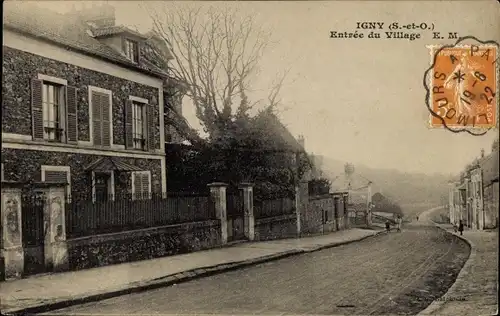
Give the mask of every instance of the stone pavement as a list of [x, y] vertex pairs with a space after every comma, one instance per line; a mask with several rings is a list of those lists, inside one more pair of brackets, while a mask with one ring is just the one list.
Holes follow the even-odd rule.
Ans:
[[468, 230], [464, 231], [463, 236], [454, 233], [453, 228], [451, 224], [442, 225], [435, 224], [443, 229], [464, 239], [471, 245], [471, 253], [468, 260], [460, 272], [454, 284], [442, 298], [435, 301], [418, 315], [498, 315], [498, 230], [492, 231], [480, 231]]
[[40, 312], [86, 302], [99, 300], [111, 297], [173, 284], [210, 274], [277, 259], [296, 254], [309, 252], [361, 240], [380, 233], [380, 230], [352, 229], [325, 235], [295, 239], [288, 239], [260, 242], [250, 242], [237, 244], [230, 247], [214, 249], [186, 254], [77, 271], [43, 275], [12, 281], [0, 282], [1, 303], [0, 308], [3, 314], [7, 313]]

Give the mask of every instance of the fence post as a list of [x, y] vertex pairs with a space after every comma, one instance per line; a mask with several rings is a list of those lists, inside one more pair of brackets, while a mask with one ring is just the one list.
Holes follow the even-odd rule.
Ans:
[[227, 223], [227, 211], [226, 190], [227, 184], [218, 182], [214, 183], [208, 184], [212, 198], [215, 204], [216, 216], [220, 220], [221, 230], [221, 243], [226, 244], [228, 240]]
[[243, 190], [244, 217], [244, 230], [245, 236], [248, 240], [253, 241], [255, 237], [255, 223], [253, 203], [254, 198], [253, 197], [253, 184], [249, 183], [241, 183], [239, 188]]
[[17, 187], [12, 183], [2, 182], [1, 193], [2, 208], [1, 206], [2, 232], [2, 255], [4, 271], [2, 271], [3, 276], [6, 279], [19, 279], [24, 271], [24, 252], [22, 242], [22, 235], [21, 188]]

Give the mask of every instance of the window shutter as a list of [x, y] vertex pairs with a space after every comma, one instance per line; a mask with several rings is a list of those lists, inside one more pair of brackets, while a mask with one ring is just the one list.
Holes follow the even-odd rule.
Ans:
[[31, 110], [32, 118], [32, 131], [33, 139], [44, 139], [43, 109], [43, 91], [42, 93], [43, 86], [43, 80], [33, 79], [31, 81], [31, 102], [32, 106]]
[[134, 177], [133, 182], [134, 190], [134, 194], [135, 196], [133, 197], [134, 199], [141, 195], [142, 193], [142, 174], [137, 172], [135, 172], [133, 173]]
[[125, 144], [126, 148], [130, 149], [133, 148], [133, 127], [132, 129], [133, 121], [132, 112], [133, 108], [132, 106], [133, 104], [131, 100], [127, 100], [125, 104]]
[[92, 94], [92, 102], [91, 100], [92, 108], [92, 115], [93, 129], [92, 134], [93, 132], [94, 145], [98, 145], [98, 146], [102, 145], [102, 132], [101, 121], [102, 113], [101, 99], [99, 93], [93, 91]]
[[67, 173], [64, 171], [45, 171], [45, 182], [62, 182], [66, 183], [67, 181]]
[[101, 97], [102, 119], [101, 123], [102, 131], [102, 145], [105, 146], [111, 146], [110, 123], [111, 125], [110, 118], [111, 120], [110, 114], [110, 110], [111, 106], [110, 102], [110, 98], [109, 96], [105, 94], [101, 94], [100, 99]]
[[143, 137], [145, 141], [145, 145], [144, 150], [147, 151], [148, 151], [150, 147], [149, 128], [149, 116], [150, 110], [148, 105], [144, 103], [143, 108]]
[[156, 104], [149, 105], [151, 106], [146, 105], [147, 111], [147, 128], [148, 150], [150, 151], [155, 151], [156, 144], [155, 143], [156, 118], [154, 109], [155, 109]]
[[66, 89], [66, 113], [67, 117], [66, 122], [66, 139], [68, 143], [76, 143], [78, 139], [78, 130], [77, 126], [78, 122], [77, 111], [77, 91], [76, 87], [67, 86]]
[[142, 175], [141, 182], [142, 192], [143, 198], [144, 198], [148, 197], [150, 188], [149, 187], [149, 178], [150, 174], [148, 173], [143, 173]]

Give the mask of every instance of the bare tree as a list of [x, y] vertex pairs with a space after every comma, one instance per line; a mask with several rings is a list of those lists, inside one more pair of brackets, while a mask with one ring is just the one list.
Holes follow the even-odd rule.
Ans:
[[[192, 101], [195, 107], [197, 116], [204, 127], [206, 132], [212, 135], [220, 130], [221, 126], [231, 121], [237, 116], [245, 115], [251, 109], [263, 100], [249, 102], [248, 92], [252, 92], [250, 82], [257, 69], [259, 60], [268, 44], [269, 34], [255, 24], [253, 17], [247, 16], [241, 17], [236, 10], [224, 9], [218, 9], [198, 5], [196, 9], [184, 4], [178, 5], [168, 2], [166, 3], [150, 5], [146, 3], [145, 6], [153, 22], [153, 32], [165, 42], [173, 57], [173, 64], [168, 68], [174, 80], [184, 83], [184, 92]], [[280, 101], [278, 97], [285, 75], [276, 81], [270, 89], [268, 99], [265, 104], [269, 107], [275, 107]]]

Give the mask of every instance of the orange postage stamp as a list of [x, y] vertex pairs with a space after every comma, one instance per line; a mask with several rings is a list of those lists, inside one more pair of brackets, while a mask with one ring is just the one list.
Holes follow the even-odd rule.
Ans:
[[452, 46], [431, 47], [432, 66], [426, 73], [425, 84], [427, 91], [427, 104], [431, 113], [429, 121], [431, 128], [444, 127], [455, 132], [467, 131], [478, 136], [477, 132], [486, 130], [496, 127], [498, 119], [498, 51], [498, 45], [494, 42], [481, 42], [471, 37], [478, 42], [472, 44], [458, 43]]

